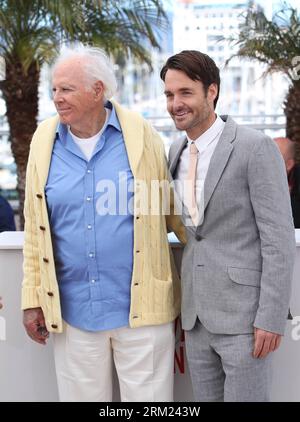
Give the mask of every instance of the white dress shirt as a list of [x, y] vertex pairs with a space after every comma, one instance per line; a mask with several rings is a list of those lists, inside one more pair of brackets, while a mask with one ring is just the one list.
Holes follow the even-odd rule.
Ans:
[[187, 179], [189, 163], [189, 147], [192, 141], [194, 142], [198, 150], [198, 159], [196, 180], [196, 195], [197, 205], [199, 212], [199, 224], [202, 224], [203, 220], [204, 196], [204, 184], [211, 159], [225, 125], [225, 123], [218, 115], [213, 125], [198, 138], [193, 141], [187, 135], [188, 142], [187, 147], [183, 150], [179, 160], [175, 177], [175, 188], [180, 200], [184, 206], [184, 212], [188, 214], [186, 207], [187, 201], [186, 197], [187, 191], [186, 179]]

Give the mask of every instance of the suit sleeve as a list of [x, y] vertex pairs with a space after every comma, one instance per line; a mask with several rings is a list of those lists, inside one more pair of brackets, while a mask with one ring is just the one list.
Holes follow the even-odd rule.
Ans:
[[16, 229], [14, 219], [14, 214], [12, 209], [9, 203], [4, 198], [0, 197], [0, 232], [7, 231], [15, 231]]
[[288, 312], [291, 289], [295, 251], [295, 237], [286, 172], [283, 160], [277, 147], [272, 139], [264, 137], [255, 145], [251, 153], [248, 164], [248, 179], [250, 195], [261, 242], [262, 267], [261, 286], [259, 305], [254, 323], [255, 327], [283, 335]]

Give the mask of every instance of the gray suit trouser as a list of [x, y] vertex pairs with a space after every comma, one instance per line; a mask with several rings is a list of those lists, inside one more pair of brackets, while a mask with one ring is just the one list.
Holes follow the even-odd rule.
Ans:
[[272, 353], [268, 354], [266, 358], [258, 359], [252, 356], [254, 344], [254, 334], [227, 335], [210, 333], [198, 320], [193, 329], [185, 332], [187, 355], [190, 373], [193, 387], [194, 395], [196, 401], [210, 402], [220, 401], [231, 402], [265, 402], [270, 401], [271, 373], [271, 369]]

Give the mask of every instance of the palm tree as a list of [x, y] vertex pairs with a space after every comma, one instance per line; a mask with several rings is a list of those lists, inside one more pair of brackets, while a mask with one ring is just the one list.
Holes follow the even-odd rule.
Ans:
[[45, 63], [50, 63], [53, 59], [59, 46], [64, 42], [80, 41], [100, 46], [112, 55], [126, 57], [131, 54], [151, 66], [149, 51], [149, 46], [159, 47], [158, 36], [155, 30], [163, 27], [166, 23], [166, 17], [161, 0], [125, 0], [121, 1], [113, 0], [83, 0], [79, 2], [74, 0], [0, 0], [0, 55], [4, 58], [6, 65], [6, 79], [0, 82], [0, 86], [6, 105], [12, 151], [17, 167], [18, 191], [20, 204], [19, 211], [21, 224], [23, 228], [23, 211], [25, 184], [25, 177], [30, 141], [37, 125], [38, 105], [38, 90], [41, 66]]
[[266, 73], [281, 72], [288, 77], [290, 84], [289, 89], [284, 104], [284, 112], [286, 116], [286, 136], [297, 143], [298, 151], [300, 144], [300, 76], [297, 71], [300, 60], [300, 19], [299, 12], [295, 8], [285, 5], [285, 7], [273, 16], [272, 20], [267, 19], [261, 8], [255, 8], [251, 5], [246, 14], [244, 23], [240, 26], [240, 31], [237, 37], [230, 38], [238, 47], [237, 53], [230, 57], [227, 63], [234, 57], [241, 57], [261, 62], [266, 65]]

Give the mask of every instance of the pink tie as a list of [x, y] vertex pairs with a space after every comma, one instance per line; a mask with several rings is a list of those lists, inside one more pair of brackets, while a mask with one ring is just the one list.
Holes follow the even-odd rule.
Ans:
[[196, 197], [196, 181], [197, 169], [198, 153], [198, 149], [193, 141], [190, 146], [189, 163], [188, 173], [187, 178], [188, 184], [187, 207], [194, 225], [197, 226], [199, 219], [197, 204]]

